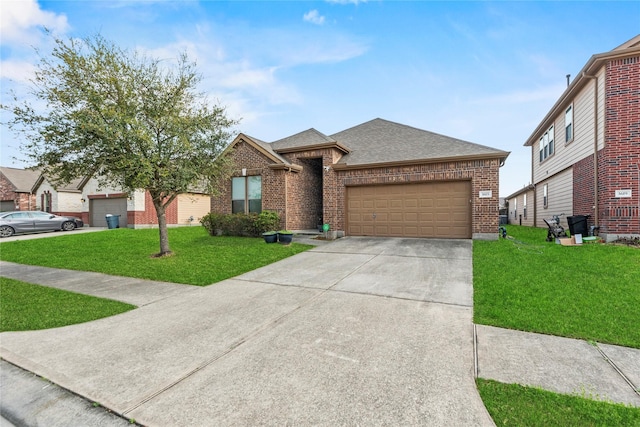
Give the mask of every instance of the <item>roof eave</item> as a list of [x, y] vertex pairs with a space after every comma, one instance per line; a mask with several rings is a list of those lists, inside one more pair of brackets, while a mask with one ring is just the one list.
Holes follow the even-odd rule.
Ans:
[[365, 169], [391, 167], [398, 167], [414, 165], [450, 162], [498, 159], [500, 162], [500, 167], [511, 152], [497, 152], [487, 154], [468, 156], [458, 156], [423, 159], [409, 160], [389, 162], [370, 163], [362, 164], [353, 164], [337, 163], [332, 165], [333, 170], [344, 170]]
[[528, 185], [519, 190], [505, 197], [505, 199], [510, 199], [515, 197], [519, 195], [528, 191], [531, 191], [535, 189], [535, 186], [531, 184]]
[[303, 167], [299, 165], [293, 164], [287, 164], [282, 163], [278, 164], [274, 164], [268, 165], [269, 169], [276, 170], [284, 170], [297, 173], [302, 171]]
[[240, 133], [224, 151], [221, 155], [222, 156], [229, 152], [237, 145], [241, 142], [245, 142], [252, 146], [256, 150], [265, 156], [272, 161], [278, 164], [287, 165], [282, 160], [278, 158], [268, 151], [263, 148], [262, 146], [255, 142], [247, 135]]
[[342, 144], [338, 142], [330, 142], [326, 143], [307, 145], [274, 150], [277, 154], [282, 154], [315, 150], [322, 149], [328, 149], [335, 148], [341, 151], [345, 154], [350, 153], [350, 149]]

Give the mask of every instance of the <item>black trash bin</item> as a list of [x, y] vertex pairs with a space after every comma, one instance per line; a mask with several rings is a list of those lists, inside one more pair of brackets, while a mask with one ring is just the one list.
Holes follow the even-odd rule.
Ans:
[[119, 228], [119, 221], [120, 215], [111, 215], [109, 214], [105, 216], [107, 224], [108, 229], [114, 229]]
[[572, 216], [568, 216], [567, 220], [571, 236], [578, 234], [580, 234], [584, 237], [588, 236], [587, 220], [589, 216], [581, 215], [576, 215]]

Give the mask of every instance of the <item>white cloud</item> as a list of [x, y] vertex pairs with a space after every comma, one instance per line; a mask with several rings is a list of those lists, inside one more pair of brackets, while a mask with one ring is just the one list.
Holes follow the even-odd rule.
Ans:
[[12, 60], [6, 60], [0, 61], [0, 78], [7, 79], [22, 83], [26, 83], [34, 77], [35, 66], [31, 61]]
[[303, 15], [303, 20], [307, 22], [310, 22], [317, 25], [323, 25], [325, 21], [325, 17], [320, 15], [318, 11], [314, 9]]
[[39, 4], [34, 0], [11, 0], [0, 2], [0, 36], [3, 45], [16, 43], [21, 45], [28, 44], [35, 44], [42, 36], [41, 28], [44, 26], [56, 34], [64, 34], [69, 28], [66, 16], [42, 10]]
[[365, 3], [369, 0], [325, 0], [329, 3], [338, 4], [353, 4], [357, 5], [361, 3]]

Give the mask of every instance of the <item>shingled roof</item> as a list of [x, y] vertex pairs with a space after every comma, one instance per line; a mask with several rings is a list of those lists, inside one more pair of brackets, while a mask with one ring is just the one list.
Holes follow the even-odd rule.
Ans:
[[33, 186], [40, 176], [40, 172], [36, 170], [12, 168], [10, 167], [0, 167], [0, 171], [13, 186], [15, 192], [24, 193], [30, 193]]
[[347, 147], [351, 151], [341, 158], [337, 165], [344, 165], [344, 167], [393, 163], [403, 163], [466, 158], [500, 158], [503, 162], [510, 153], [504, 151], [408, 126], [378, 118], [332, 135], [331, 137]]
[[346, 153], [350, 151], [337, 140], [322, 133], [313, 128], [307, 130], [271, 143], [275, 152], [281, 153], [310, 150], [316, 148], [336, 147]]

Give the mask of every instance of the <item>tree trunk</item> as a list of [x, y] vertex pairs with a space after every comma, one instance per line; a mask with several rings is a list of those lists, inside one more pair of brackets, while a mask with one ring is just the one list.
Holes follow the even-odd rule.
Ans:
[[154, 206], [156, 210], [159, 228], [160, 246], [160, 251], [159, 256], [163, 256], [171, 254], [168, 237], [166, 216], [165, 207], [160, 203], [156, 203], [154, 200]]

